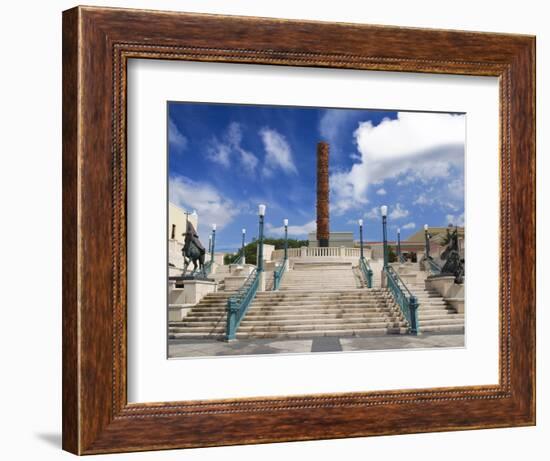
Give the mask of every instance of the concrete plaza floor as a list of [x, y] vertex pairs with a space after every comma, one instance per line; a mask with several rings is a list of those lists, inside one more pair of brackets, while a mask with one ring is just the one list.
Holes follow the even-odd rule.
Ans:
[[368, 350], [395, 350], [421, 348], [452, 348], [465, 347], [465, 337], [463, 333], [450, 334], [426, 333], [418, 336], [398, 335], [351, 337], [338, 337], [326, 336], [304, 339], [250, 339], [227, 342], [219, 340], [200, 339], [190, 340], [169, 340], [168, 347], [168, 358], [182, 358], [248, 355], [335, 352], [363, 351]]

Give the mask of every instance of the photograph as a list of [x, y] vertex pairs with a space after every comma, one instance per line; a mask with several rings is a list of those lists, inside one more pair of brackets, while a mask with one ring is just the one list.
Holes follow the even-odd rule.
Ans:
[[167, 172], [167, 354], [172, 359], [273, 354], [295, 354], [465, 347], [465, 176], [466, 114], [378, 108], [306, 107], [168, 101], [166, 122]]

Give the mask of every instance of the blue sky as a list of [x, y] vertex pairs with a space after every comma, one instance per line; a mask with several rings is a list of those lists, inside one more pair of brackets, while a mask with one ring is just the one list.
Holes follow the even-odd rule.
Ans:
[[364, 219], [365, 240], [381, 240], [379, 206], [388, 205], [389, 238], [395, 238], [396, 229], [400, 226], [403, 240], [426, 224], [433, 226], [464, 223], [464, 162], [465, 114], [405, 112], [372, 110], [209, 104], [168, 102], [169, 200], [186, 209], [198, 211], [200, 240], [206, 242], [213, 222], [217, 225], [217, 250], [234, 251], [240, 246], [241, 228], [247, 228], [247, 241], [258, 235], [257, 204], [266, 203], [266, 236], [281, 237], [283, 218], [289, 218], [289, 236], [306, 240], [308, 231], [315, 230], [316, 145], [321, 139], [330, 143], [331, 231], [353, 231], [358, 239], [358, 218]]

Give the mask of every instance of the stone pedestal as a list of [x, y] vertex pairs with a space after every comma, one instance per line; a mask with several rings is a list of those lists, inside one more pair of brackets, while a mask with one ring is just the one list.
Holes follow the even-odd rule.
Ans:
[[208, 279], [190, 279], [188, 280], [182, 280], [177, 283], [183, 283], [183, 288], [175, 288], [175, 281], [170, 281], [171, 283], [169, 294], [169, 304], [174, 305], [176, 304], [181, 305], [195, 305], [207, 294], [217, 291], [217, 284], [214, 280]]
[[434, 276], [426, 278], [426, 283], [427, 287], [430, 287], [437, 291], [442, 297], [449, 297], [451, 289], [455, 283], [454, 284], [455, 276]]
[[259, 273], [259, 279], [258, 290], [256, 291], [263, 292], [266, 290], [266, 273], [267, 272], [263, 271]]

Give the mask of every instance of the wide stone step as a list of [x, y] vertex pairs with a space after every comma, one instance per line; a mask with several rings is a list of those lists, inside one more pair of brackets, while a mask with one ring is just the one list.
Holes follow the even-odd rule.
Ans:
[[194, 307], [218, 307], [227, 306], [227, 300], [223, 300], [225, 301], [217, 301], [213, 302], [209, 301], [202, 301]]
[[363, 290], [357, 291], [356, 290], [345, 292], [347, 291], [313, 291], [315, 292], [307, 291], [296, 291], [292, 293], [287, 293], [279, 291], [263, 292], [257, 294], [256, 299], [273, 299], [279, 297], [291, 297], [297, 299], [307, 297], [339, 298], [346, 297], [368, 297], [381, 296], [388, 297], [392, 295], [390, 293], [374, 290], [367, 289]]
[[306, 309], [325, 308], [363, 307], [381, 307], [385, 308], [389, 305], [393, 305], [392, 301], [376, 300], [361, 300], [339, 301], [319, 301], [297, 302], [289, 300], [279, 301], [275, 303], [252, 303], [251, 309], [276, 309], [281, 308], [294, 309], [298, 309], [302, 308]]
[[181, 326], [180, 324], [198, 323], [203, 322], [225, 322], [227, 315], [221, 315], [217, 316], [209, 315], [202, 315], [198, 316], [193, 316], [195, 317], [187, 316], [184, 320], [180, 320], [177, 322], [170, 322], [170, 326]]
[[424, 333], [433, 332], [439, 332], [460, 333], [464, 333], [464, 326], [458, 325], [448, 325], [444, 324], [438, 325], [427, 325], [423, 326], [421, 322], [420, 327], [420, 331]]
[[439, 308], [443, 309], [448, 307], [449, 306], [445, 303], [434, 303], [420, 302], [418, 303], [421, 308]]
[[332, 273], [325, 271], [316, 271], [314, 272], [294, 272], [288, 273], [288, 272], [283, 275], [283, 279], [312, 279], [317, 280], [325, 278], [328, 279], [339, 280], [353, 278], [356, 276], [350, 271], [345, 271], [347, 272], [340, 271], [337, 273]]
[[432, 293], [420, 292], [412, 290], [409, 290], [416, 296], [430, 297], [443, 298], [439, 293]]
[[429, 316], [440, 316], [445, 317], [453, 315], [457, 315], [453, 312], [445, 311], [434, 310], [432, 311], [426, 311], [422, 313], [418, 313], [418, 319], [421, 321]]
[[280, 290], [276, 291], [272, 291], [261, 295], [257, 295], [255, 299], [274, 299], [280, 297], [284, 297], [297, 299], [310, 298], [328, 298], [332, 299], [343, 298], [358, 298], [381, 297], [392, 297], [391, 293], [370, 290], [372, 289], [364, 289], [361, 291], [357, 291], [355, 289], [347, 291], [334, 291], [312, 290], [297, 290], [290, 292]]
[[266, 306], [265, 307], [285, 305], [297, 306], [324, 305], [345, 305], [352, 304], [356, 305], [371, 304], [375, 305], [378, 304], [385, 304], [386, 299], [310, 299], [304, 300], [282, 299], [281, 300], [267, 301], [253, 301], [252, 305], [255, 306]]
[[[320, 288], [330, 288], [330, 285], [322, 285], [316, 286], [304, 284], [300, 284], [296, 285], [286, 285], [288, 286], [280, 285], [279, 291], [283, 292], [294, 291], [301, 291], [305, 290], [316, 291]], [[338, 288], [346, 289], [347, 288], [352, 289], [357, 288], [357, 285], [351, 285], [347, 286], [343, 285], [338, 285]]]
[[350, 269], [346, 270], [341, 270], [341, 269], [334, 271], [325, 269], [321, 271], [317, 270], [309, 271], [304, 270], [294, 271], [289, 271], [284, 273], [285, 277], [318, 277], [322, 274], [326, 274], [332, 277], [348, 277], [353, 276], [353, 270]]
[[282, 325], [276, 326], [272, 325], [260, 326], [255, 326], [241, 325], [239, 328], [239, 332], [246, 333], [284, 332], [307, 331], [327, 331], [342, 330], [340, 331], [363, 329], [367, 330], [371, 328], [406, 328], [406, 323], [402, 322], [378, 321], [380, 322], [348, 323], [328, 323], [323, 325], [309, 324]]
[[373, 303], [350, 303], [346, 304], [328, 303], [323, 304], [319, 303], [317, 304], [309, 304], [305, 305], [295, 304], [296, 305], [288, 304], [258, 306], [254, 304], [249, 308], [249, 312], [258, 312], [263, 311], [263, 312], [286, 311], [293, 312], [302, 311], [307, 312], [307, 311], [348, 310], [352, 310], [363, 311], [379, 309], [388, 309], [389, 307], [393, 307], [393, 304]]
[[221, 333], [210, 334], [206, 334], [202, 332], [186, 332], [182, 333], [169, 333], [169, 339], [220, 339], [225, 338], [225, 332]]
[[286, 280], [282, 279], [281, 286], [296, 286], [300, 285], [311, 286], [329, 286], [334, 287], [338, 289], [344, 289], [348, 287], [355, 288], [356, 282], [355, 280], [348, 280], [336, 281], [332, 280], [328, 281], [320, 280]]
[[198, 325], [199, 326], [187, 327], [173, 327], [169, 329], [169, 334], [182, 333], [195, 333], [212, 334], [223, 335], [225, 331], [225, 326], [218, 328], [213, 328], [208, 326], [204, 326]]
[[352, 303], [330, 303], [325, 303], [296, 304], [288, 303], [271, 304], [261, 305], [253, 304], [249, 307], [251, 311], [263, 311], [270, 312], [276, 310], [298, 311], [302, 310], [307, 311], [311, 310], [344, 309], [356, 309], [360, 310], [381, 309], [386, 309], [395, 305], [391, 303], [368, 302]]
[[433, 314], [425, 314], [419, 315], [419, 320], [423, 321], [428, 320], [435, 320], [456, 319], [461, 319], [464, 323], [464, 315], [462, 314], [444, 313], [435, 313]]
[[350, 329], [316, 330], [303, 330], [291, 332], [271, 332], [237, 333], [237, 339], [260, 338], [298, 339], [318, 337], [326, 337], [330, 336], [343, 337], [349, 337], [365, 335], [371, 336], [380, 335], [380, 336], [392, 334], [403, 334], [407, 333], [408, 329], [404, 327], [398, 328], [362, 328]]
[[446, 318], [442, 319], [419, 319], [420, 323], [421, 326], [440, 325], [464, 325], [464, 319], [458, 318]]
[[318, 318], [305, 317], [281, 318], [280, 317], [252, 318], [242, 321], [240, 328], [260, 326], [258, 327], [269, 327], [303, 325], [347, 325], [359, 323], [363, 323], [366, 325], [370, 325], [371, 323], [390, 322], [404, 323], [402, 319], [396, 316], [388, 316], [379, 314], [371, 317], [349, 317], [345, 316], [340, 318], [335, 316]]
[[383, 315], [397, 315], [398, 310], [380, 309], [372, 309], [368, 310], [364, 309], [357, 309], [329, 309], [293, 310], [259, 311], [249, 311], [246, 316], [246, 319], [251, 318], [259, 318], [257, 317], [265, 318], [272, 316], [290, 318], [297, 318], [303, 316], [308, 316], [308, 318], [331, 316], [336, 318], [347, 315], [358, 316], [370, 314]]
[[[405, 323], [402, 318], [395, 316], [389, 316], [380, 315], [367, 318], [355, 318], [351, 317], [337, 318], [322, 318], [318, 319], [304, 318], [301, 319], [297, 318], [288, 319], [272, 318], [243, 320], [240, 325], [239, 332], [249, 327], [259, 327], [266, 328], [284, 326], [292, 327], [297, 326], [303, 326], [305, 330], [312, 326], [343, 325], [359, 324], [370, 325], [373, 323]], [[193, 323], [187, 322], [177, 322], [179, 323], [170, 325], [170, 331], [174, 332], [193, 331], [222, 331], [225, 327], [225, 322], [197, 322]]]
[[[378, 307], [384, 308], [395, 305], [391, 300], [317, 300], [305, 301], [282, 300], [273, 302], [253, 302], [249, 309], [268, 309], [287, 308], [292, 310], [296, 310], [302, 308], [306, 309], [317, 308], [336, 308], [357, 307], [361, 308]], [[225, 307], [204, 307], [200, 306], [193, 309], [188, 315], [200, 314], [213, 315], [219, 315], [228, 309]], [[446, 306], [422, 306], [418, 309], [425, 309], [429, 308], [438, 309], [446, 309]]]
[[[389, 293], [389, 291], [385, 289], [379, 288], [366, 289], [362, 288], [356, 288], [352, 290], [346, 290], [334, 289], [321, 289], [316, 292], [321, 294], [326, 295], [331, 293], [336, 295], [341, 294], [364, 293], [372, 293], [376, 292]], [[267, 291], [263, 292], [258, 292], [257, 297], [274, 295], [280, 292], [277, 291]], [[304, 294], [310, 294], [313, 293], [309, 290], [302, 290]], [[296, 292], [292, 294], [295, 295], [300, 292]]]

